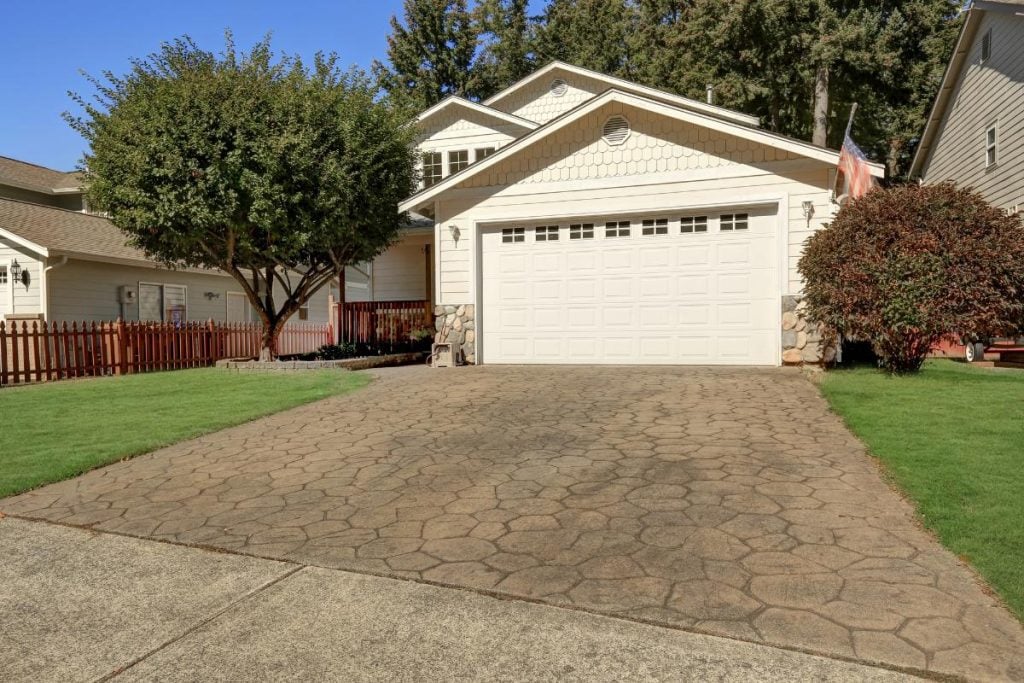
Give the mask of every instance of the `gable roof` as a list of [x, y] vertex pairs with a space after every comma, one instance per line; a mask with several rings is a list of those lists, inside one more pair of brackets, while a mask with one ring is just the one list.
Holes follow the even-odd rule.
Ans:
[[[399, 205], [400, 212], [417, 209], [438, 195], [460, 183], [492, 167], [536, 142], [568, 126], [605, 105], [614, 102], [643, 109], [751, 141], [792, 152], [799, 155], [838, 166], [839, 152], [809, 143], [759, 129], [735, 123], [632, 93], [611, 89], [584, 102], [573, 109], [503, 147], [493, 154], [444, 179], [440, 182], [413, 195]], [[868, 162], [873, 176], [884, 177], [884, 165]]]
[[937, 135], [948, 110], [970, 52], [973, 46], [983, 15], [987, 11], [1024, 15], [1024, 0], [975, 0], [967, 12], [967, 17], [962, 27], [949, 62], [944, 73], [941, 83], [912, 162], [909, 174], [910, 178], [919, 177], [926, 162], [929, 158]]
[[433, 117], [454, 108], [460, 108], [478, 113], [500, 121], [514, 125], [526, 130], [532, 130], [538, 127], [537, 123], [509, 113], [480, 104], [458, 96], [452, 95], [440, 101], [417, 116], [416, 122], [421, 124]]
[[0, 234], [44, 256], [61, 255], [93, 257], [98, 259], [139, 262], [152, 265], [153, 261], [147, 258], [143, 251], [128, 245], [125, 235], [105, 217], [10, 199], [0, 198]]
[[77, 172], [63, 172], [7, 157], [0, 156], [0, 184], [8, 185], [28, 190], [50, 194], [71, 193], [81, 192], [81, 183]]
[[680, 96], [661, 90], [559, 61], [554, 61], [483, 101], [483, 105], [494, 108], [507, 97], [539, 79], [556, 71], [563, 71], [601, 81], [609, 88], [641, 95], [653, 100], [662, 101], [682, 108], [688, 109], [749, 126], [759, 126], [760, 122], [757, 117], [689, 98]]

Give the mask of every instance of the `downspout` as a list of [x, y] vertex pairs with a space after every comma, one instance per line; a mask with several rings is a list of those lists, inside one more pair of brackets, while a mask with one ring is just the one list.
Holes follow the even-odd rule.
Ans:
[[49, 309], [49, 299], [48, 276], [49, 271], [66, 265], [68, 261], [68, 256], [63, 254], [57, 262], [44, 267], [41, 273], [40, 290], [40, 294], [42, 305], [43, 322], [50, 322]]

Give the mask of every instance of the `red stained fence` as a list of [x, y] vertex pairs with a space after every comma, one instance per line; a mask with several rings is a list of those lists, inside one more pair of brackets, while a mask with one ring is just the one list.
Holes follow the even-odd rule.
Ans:
[[[210, 366], [220, 359], [257, 357], [260, 350], [263, 327], [258, 323], [237, 323], [191, 322], [178, 325], [171, 323], [101, 322], [44, 323], [39, 321], [0, 322], [0, 386], [25, 383]], [[298, 323], [285, 326], [278, 340], [278, 355], [305, 353], [334, 342], [332, 324]]]
[[432, 333], [434, 324], [430, 302], [425, 300], [404, 300], [402, 301], [369, 301], [340, 303], [338, 307], [340, 338], [341, 343], [364, 344], [377, 347], [394, 349], [414, 344], [413, 333], [426, 329]]

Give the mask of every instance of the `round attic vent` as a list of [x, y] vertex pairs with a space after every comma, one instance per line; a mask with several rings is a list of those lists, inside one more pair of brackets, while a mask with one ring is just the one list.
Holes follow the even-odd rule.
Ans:
[[567, 91], [568, 86], [564, 80], [560, 79], [556, 79], [551, 82], [550, 91], [554, 96], [559, 97], [563, 96]]
[[629, 122], [622, 116], [616, 115], [609, 118], [604, 124], [602, 132], [602, 137], [604, 141], [611, 145], [618, 145], [623, 143], [628, 137], [630, 133]]

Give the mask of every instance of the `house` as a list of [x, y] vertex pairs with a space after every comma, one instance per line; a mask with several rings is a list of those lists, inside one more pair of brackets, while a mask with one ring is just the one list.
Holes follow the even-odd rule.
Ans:
[[969, 10], [912, 164], [911, 176], [929, 184], [950, 181], [975, 189], [993, 205], [1014, 213], [1024, 213], [1024, 56], [1024, 0], [976, 0]]
[[[105, 321], [116, 319], [151, 321], [207, 320], [241, 322], [258, 320], [239, 284], [222, 271], [191, 268], [170, 270], [155, 263], [140, 250], [126, 244], [125, 236], [106, 218], [89, 212], [77, 174], [65, 173], [0, 156], [0, 320]], [[331, 321], [331, 299], [337, 297], [336, 286], [322, 288], [296, 316], [296, 320], [319, 322]], [[358, 269], [352, 269], [350, 297], [368, 297], [371, 292]]]
[[[755, 117], [555, 61], [479, 104], [451, 96], [418, 116], [423, 187], [399, 206], [433, 221], [430, 243], [436, 338], [459, 345], [467, 361], [481, 363], [707, 364], [764, 365], [817, 360], [822, 352], [815, 332], [800, 315], [801, 280], [796, 267], [806, 239], [837, 212], [832, 193], [839, 153], [762, 129]], [[871, 164], [872, 175], [883, 176], [883, 166]]]

